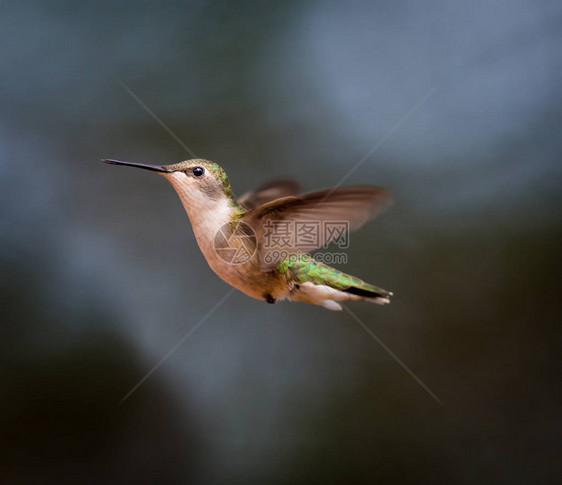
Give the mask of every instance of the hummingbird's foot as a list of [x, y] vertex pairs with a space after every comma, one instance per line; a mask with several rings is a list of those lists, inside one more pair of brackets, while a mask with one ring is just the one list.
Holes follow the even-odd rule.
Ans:
[[265, 301], [270, 304], [275, 304], [277, 300], [270, 294], [268, 293], [264, 295]]

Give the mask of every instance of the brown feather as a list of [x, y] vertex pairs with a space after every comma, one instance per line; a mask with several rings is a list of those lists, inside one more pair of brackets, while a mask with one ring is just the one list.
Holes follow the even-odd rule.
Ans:
[[291, 179], [278, 179], [266, 183], [254, 190], [245, 193], [238, 199], [238, 203], [247, 209], [254, 209], [273, 200], [288, 196], [293, 196], [303, 192], [303, 186], [298, 182]]
[[[328, 244], [331, 238], [321, 230], [318, 231], [318, 238], [314, 240], [314, 244], [295, 246], [295, 240], [293, 236], [290, 241], [285, 240], [274, 246], [265, 247], [264, 240], [266, 231], [272, 231], [265, 226], [270, 221], [286, 221], [320, 223], [329, 221], [348, 222], [350, 230], [356, 230], [369, 220], [388, 208], [392, 202], [392, 197], [389, 192], [382, 188], [366, 186], [350, 186], [334, 189], [327, 189], [298, 196], [292, 196], [276, 199], [246, 213], [242, 219], [256, 230], [258, 238], [262, 243], [259, 249], [260, 260], [263, 270], [268, 270], [282, 261], [284, 254], [306, 253]], [[272, 254], [275, 250], [279, 253], [278, 257]], [[269, 257], [264, 258], [267, 252]]]

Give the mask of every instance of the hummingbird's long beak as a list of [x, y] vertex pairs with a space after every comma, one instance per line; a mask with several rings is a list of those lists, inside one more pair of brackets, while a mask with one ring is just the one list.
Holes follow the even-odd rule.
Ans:
[[115, 165], [122, 165], [136, 167], [153, 171], [158, 172], [165, 172], [163, 173], [173, 172], [173, 170], [167, 169], [160, 165], [152, 164], [146, 164], [133, 162], [129, 162], [110, 159], [102, 159], [102, 162]]

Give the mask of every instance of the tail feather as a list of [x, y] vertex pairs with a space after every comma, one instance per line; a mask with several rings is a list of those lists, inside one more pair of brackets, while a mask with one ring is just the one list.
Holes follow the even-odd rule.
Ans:
[[379, 304], [385, 304], [390, 303], [391, 292], [370, 284], [354, 276], [342, 272], [305, 256], [296, 260], [288, 267], [296, 283], [301, 284], [302, 295], [297, 294], [292, 299], [317, 303], [331, 309], [342, 309], [336, 304], [325, 305], [327, 300], [334, 303], [338, 301], [353, 300], [364, 300]]
[[355, 286], [351, 286], [348, 288], [340, 290], [342, 291], [359, 296], [366, 298], [383, 298], [387, 299], [392, 296], [392, 292], [389, 292], [378, 288], [374, 289], [368, 289], [363, 286], [359, 287]]
[[390, 303], [390, 297], [393, 293], [382, 290], [380, 291], [373, 291], [362, 288], [352, 287], [348, 287], [350, 288], [339, 290], [346, 293], [357, 296], [364, 300], [383, 305]]
[[391, 292], [370, 284], [356, 277], [341, 272], [338, 276], [331, 281], [327, 282], [330, 286], [345, 293], [379, 304], [385, 304], [390, 303], [390, 297], [394, 294]]

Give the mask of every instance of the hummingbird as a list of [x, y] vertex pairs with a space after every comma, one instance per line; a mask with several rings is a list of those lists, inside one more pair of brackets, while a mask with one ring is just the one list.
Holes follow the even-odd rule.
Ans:
[[158, 173], [169, 181], [177, 193], [189, 218], [198, 244], [211, 269], [226, 282], [251, 297], [270, 303], [282, 300], [298, 301], [319, 305], [331, 310], [342, 310], [340, 302], [350, 300], [364, 300], [379, 304], [389, 303], [392, 293], [318, 261], [307, 253], [329, 244], [337, 236], [337, 232], [317, 231], [316, 236], [296, 242], [295, 229], [297, 224], [316, 228], [320, 223], [345, 222], [350, 231], [357, 229], [370, 219], [387, 209], [393, 203], [390, 193], [383, 188], [370, 186], [354, 186], [338, 187], [304, 193], [301, 184], [291, 179], [274, 180], [236, 198], [226, 173], [217, 163], [202, 159], [193, 159], [169, 165], [150, 164], [103, 159], [108, 164], [136, 167]]

